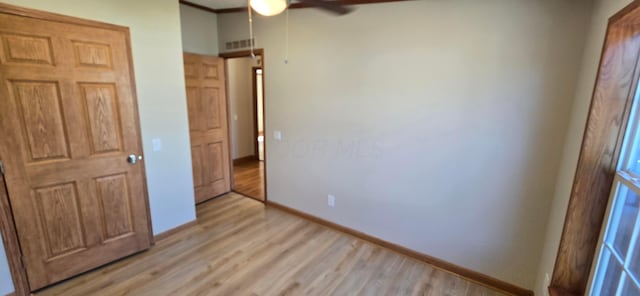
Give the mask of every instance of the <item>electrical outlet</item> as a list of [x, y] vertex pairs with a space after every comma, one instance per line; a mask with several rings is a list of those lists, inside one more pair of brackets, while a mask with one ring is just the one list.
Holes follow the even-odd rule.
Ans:
[[335, 196], [333, 195], [328, 195], [327, 202], [329, 207], [335, 207]]

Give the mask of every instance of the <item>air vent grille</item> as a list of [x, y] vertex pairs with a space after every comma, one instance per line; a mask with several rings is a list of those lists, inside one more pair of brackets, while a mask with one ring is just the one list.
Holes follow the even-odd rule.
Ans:
[[251, 47], [251, 46], [253, 42], [253, 46], [255, 46], [255, 39], [241, 39], [243, 40], [238, 40], [230, 41], [225, 43], [225, 50], [231, 50], [247, 48]]

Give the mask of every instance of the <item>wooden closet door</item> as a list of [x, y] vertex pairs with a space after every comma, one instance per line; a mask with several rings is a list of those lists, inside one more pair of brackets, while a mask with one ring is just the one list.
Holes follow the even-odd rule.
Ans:
[[28, 17], [2, 12], [0, 16], [0, 135], [0, 158], [5, 164], [7, 186], [30, 287], [35, 290], [150, 247], [151, 238], [144, 168], [138, 161], [127, 162], [128, 155], [138, 156], [142, 154], [132, 73], [128, 29], [69, 18], [84, 24], [80, 25], [61, 16], [53, 16], [57, 21], [46, 20], [48, 14], [38, 13], [42, 18]]
[[189, 119], [192, 161], [196, 204], [230, 191], [231, 186], [230, 173], [230, 164], [226, 98], [224, 62], [223, 58], [185, 53], [184, 56], [186, 88]]

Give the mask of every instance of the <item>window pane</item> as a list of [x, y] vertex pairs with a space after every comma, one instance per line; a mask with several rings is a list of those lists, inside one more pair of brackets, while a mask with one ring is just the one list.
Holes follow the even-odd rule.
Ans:
[[616, 197], [623, 199], [616, 203], [616, 207], [613, 214], [611, 224], [611, 230], [607, 241], [611, 244], [618, 255], [624, 260], [628, 251], [631, 238], [634, 228], [636, 219], [639, 209], [639, 199], [633, 190], [630, 190], [621, 184], [618, 193], [620, 196]]
[[633, 143], [629, 143], [634, 146], [632, 147], [627, 147], [629, 155], [628, 156], [627, 170], [630, 171], [636, 175], [640, 175], [640, 150], [638, 146], [640, 138], [638, 134], [637, 135], [638, 131], [637, 129], [634, 136]]
[[631, 279], [627, 278], [626, 277], [624, 287], [621, 294], [619, 295], [628, 296], [640, 296], [640, 288], [639, 290], [632, 281]]
[[636, 279], [640, 280], [640, 241], [637, 241], [635, 244], [634, 250], [631, 256], [631, 260], [629, 262], [629, 270], [633, 275]]
[[[609, 258], [606, 268], [605, 274], [603, 279], [601, 288], [600, 293], [594, 295], [615, 295], [616, 290], [617, 290], [622, 271], [622, 267], [613, 256], [608, 256], [605, 254], [604, 258]], [[604, 251], [608, 253], [610, 251], [606, 250]], [[600, 263], [606, 263], [605, 261]]]
[[632, 109], [627, 126], [627, 132], [625, 136], [620, 162], [621, 167], [618, 169], [627, 170], [637, 175], [640, 175], [640, 91], [636, 91], [636, 92]]

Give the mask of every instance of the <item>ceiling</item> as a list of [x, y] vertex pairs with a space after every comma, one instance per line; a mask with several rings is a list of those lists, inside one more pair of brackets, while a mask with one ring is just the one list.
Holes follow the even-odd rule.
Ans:
[[231, 8], [246, 7], [247, 5], [247, 0], [188, 0], [188, 2], [189, 2], [210, 8], [215, 9], [226, 9]]
[[[184, 0], [187, 2], [202, 6], [216, 10], [221, 10], [235, 8], [246, 8], [248, 1], [246, 0]], [[291, 0], [290, 3], [294, 3], [299, 2], [296, 0]]]
[[[219, 9], [222, 12], [228, 9], [241, 8], [246, 8], [247, 6], [248, 0], [180, 0], [180, 2], [188, 5], [192, 3], [192, 6], [200, 6], [200, 8], [207, 10], [211, 9], [213, 12], [217, 12]], [[386, 2], [409, 1], [407, 0], [342, 0], [341, 2], [345, 4], [369, 4]], [[301, 4], [296, 0], [290, 0], [290, 3], [297, 4]], [[293, 4], [292, 8], [309, 7], [304, 5], [300, 7], [296, 7]], [[225, 11], [228, 12], [234, 12], [232, 11]]]

